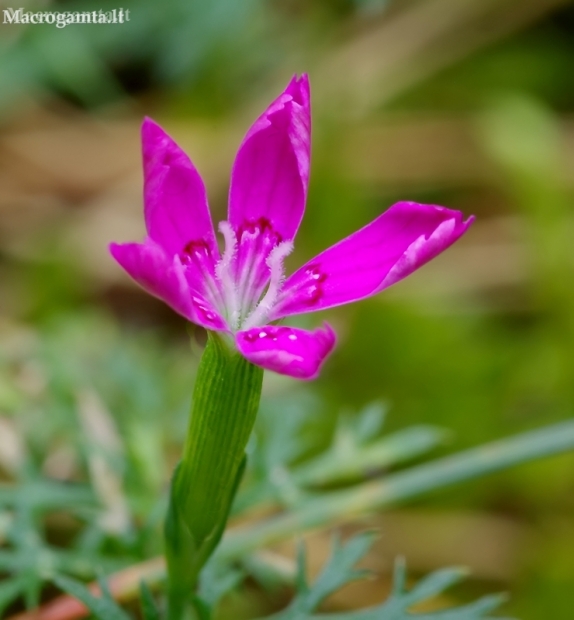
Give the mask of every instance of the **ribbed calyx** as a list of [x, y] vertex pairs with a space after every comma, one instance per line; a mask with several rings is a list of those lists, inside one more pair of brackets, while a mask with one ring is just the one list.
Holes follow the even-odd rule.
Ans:
[[169, 510], [165, 528], [170, 594], [170, 620], [175, 620], [192, 595], [199, 572], [217, 545], [225, 528], [230, 509], [245, 466], [245, 448], [254, 425], [261, 393], [263, 370], [249, 362], [216, 333], [211, 333], [199, 366], [193, 397], [190, 420], [181, 462], [176, 469], [172, 482]]

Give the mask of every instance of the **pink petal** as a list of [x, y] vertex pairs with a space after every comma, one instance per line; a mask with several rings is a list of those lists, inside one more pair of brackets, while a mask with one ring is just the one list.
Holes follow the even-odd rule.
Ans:
[[249, 130], [240, 147], [232, 171], [229, 204], [229, 220], [236, 232], [244, 223], [268, 222], [284, 241], [294, 237], [304, 213], [309, 175], [310, 147], [310, 98], [308, 77], [304, 75], [298, 79], [294, 77], [285, 90], [268, 108]]
[[446, 249], [464, 233], [473, 221], [473, 216], [464, 221], [461, 213], [443, 207], [406, 202], [401, 202], [394, 205], [368, 225], [326, 250], [301, 268], [286, 280], [271, 317], [272, 321], [288, 315], [318, 310], [351, 302], [373, 295], [402, 279]]
[[323, 329], [318, 329], [312, 332], [296, 328], [268, 325], [236, 333], [236, 345], [241, 354], [252, 363], [272, 371], [301, 379], [309, 380], [317, 377], [321, 366], [326, 357], [334, 348], [336, 337], [329, 325], [325, 324]]
[[173, 258], [169, 257], [162, 248], [152, 241], [149, 240], [142, 244], [134, 243], [118, 244], [112, 243], [109, 248], [112, 255], [131, 277], [135, 280], [149, 293], [162, 300], [178, 313], [191, 321], [208, 329], [217, 330], [227, 330], [225, 322], [221, 317], [210, 305], [190, 284], [186, 270], [177, 256]]
[[142, 144], [143, 150], [145, 219], [149, 236], [170, 254], [174, 255], [180, 253], [191, 242], [203, 241], [207, 243], [217, 260], [218, 255], [213, 226], [208, 206], [206, 192], [202, 179], [188, 157], [166, 132], [151, 119], [146, 118], [142, 126]]

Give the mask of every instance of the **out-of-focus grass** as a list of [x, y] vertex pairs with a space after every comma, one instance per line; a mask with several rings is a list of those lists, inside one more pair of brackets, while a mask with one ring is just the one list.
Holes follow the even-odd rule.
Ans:
[[[43, 27], [9, 30], [0, 59], [5, 134], [0, 138], [0, 294], [5, 347], [0, 402], [42, 464], [46, 447], [77, 440], [74, 427], [62, 434], [62, 407], [76, 411], [79, 391], [94, 390], [118, 419], [131, 463], [125, 481], [135, 498], [140, 487], [160, 489], [170, 466], [164, 454], [175, 454], [193, 375], [183, 322], [131, 286], [106, 256], [105, 242], [135, 238], [141, 234], [138, 123], [144, 113], [159, 117], [199, 163], [218, 214], [224, 215], [227, 173], [237, 144], [255, 114], [295, 71], [310, 70], [315, 99], [313, 171], [308, 211], [289, 265], [294, 266], [373, 218], [397, 198], [442, 204], [478, 215], [475, 227], [456, 247], [407, 281], [377, 298], [325, 313], [341, 335], [339, 347], [312, 390], [326, 410], [353, 409], [379, 398], [391, 403], [390, 427], [429, 422], [452, 430], [455, 446], [464, 446], [571, 416], [574, 408], [572, 194], [574, 93], [568, 71], [574, 60], [572, 8], [561, 2], [333, 2], [232, 3], [221, 0], [214, 3], [134, 3], [129, 28], [87, 27], [79, 39], [78, 30]], [[527, 548], [518, 551], [505, 585], [513, 593], [508, 612], [526, 620], [571, 618], [574, 565], [571, 552], [574, 474], [569, 456], [500, 475], [471, 489], [443, 492], [426, 506], [471, 510], [512, 519], [531, 533]], [[47, 354], [51, 378], [40, 399], [34, 356]], [[304, 431], [318, 446], [333, 425], [323, 417]], [[10, 358], [10, 341], [40, 348], [23, 363]], [[95, 306], [113, 314], [113, 323], [84, 318]], [[141, 518], [150, 507], [148, 492], [142, 493], [136, 511]], [[132, 385], [129, 373], [138, 359], [142, 364]], [[140, 333], [133, 342], [121, 337], [132, 329]], [[310, 326], [324, 317], [312, 316], [300, 320]], [[65, 454], [50, 465], [70, 463]]]

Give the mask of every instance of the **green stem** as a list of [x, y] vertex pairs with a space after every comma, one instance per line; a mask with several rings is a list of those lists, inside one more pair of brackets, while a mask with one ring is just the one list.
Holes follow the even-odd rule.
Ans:
[[165, 530], [168, 577], [169, 620], [180, 620], [191, 601], [199, 572], [216, 547], [225, 528], [230, 509], [245, 466], [245, 449], [255, 421], [260, 399], [263, 371], [246, 360], [219, 335], [211, 333], [199, 366], [194, 391], [191, 415], [182, 458], [173, 476], [168, 513]]

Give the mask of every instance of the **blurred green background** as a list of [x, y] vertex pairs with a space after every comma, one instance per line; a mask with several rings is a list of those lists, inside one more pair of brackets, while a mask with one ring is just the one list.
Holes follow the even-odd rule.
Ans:
[[[253, 119], [296, 73], [309, 72], [313, 99], [313, 158], [308, 208], [290, 264], [291, 269], [367, 222], [399, 199], [439, 204], [477, 215], [476, 224], [458, 244], [418, 273], [372, 300], [299, 319], [307, 327], [328, 319], [339, 333], [339, 346], [310, 390], [328, 413], [311, 429], [316, 446], [326, 442], [330, 416], [381, 399], [389, 404], [388, 428], [426, 422], [452, 430], [446, 452], [572, 416], [574, 405], [574, 79], [574, 5], [562, 0], [175, 0], [165, 3], [144, 0], [120, 3], [131, 11], [128, 24], [66, 27], [0, 25], [0, 435], [0, 464], [6, 480], [21, 451], [31, 451], [44, 472], [64, 480], [78, 475], [69, 445], [60, 420], [78, 405], [73, 396], [93, 389], [132, 439], [129, 449], [141, 467], [138, 484], [160, 490], [170, 472], [165, 450], [176, 457], [183, 426], [184, 413], [203, 334], [193, 330], [191, 353], [185, 322], [133, 285], [107, 254], [107, 243], [143, 238], [139, 128], [143, 115], [153, 116], [189, 153], [204, 177], [216, 221], [225, 217], [229, 172], [237, 146]], [[526, 620], [570, 620], [574, 613], [574, 458], [565, 455], [438, 494], [383, 517], [381, 554], [404, 554], [414, 571], [425, 572], [446, 564], [467, 564], [475, 576], [468, 589], [508, 591], [512, 597], [504, 612]], [[60, 1], [32, 5], [58, 10], [117, 9], [117, 3]], [[267, 393], [290, 392], [292, 382], [268, 376]], [[117, 385], [130, 386], [130, 372], [137, 373], [137, 382], [120, 396]], [[162, 433], [160, 443], [144, 430], [149, 425]], [[142, 492], [142, 511], [150, 509]]]

